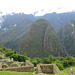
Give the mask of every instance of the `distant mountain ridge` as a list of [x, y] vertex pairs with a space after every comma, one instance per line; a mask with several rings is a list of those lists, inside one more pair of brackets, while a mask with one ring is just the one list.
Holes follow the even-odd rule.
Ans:
[[70, 20], [70, 21], [66, 23], [64, 27], [60, 30], [58, 34], [59, 38], [60, 39], [62, 43], [65, 47], [68, 53], [74, 56], [75, 56], [75, 20]]
[[75, 19], [75, 12], [71, 12], [61, 13], [57, 13], [53, 12], [55, 13], [49, 13], [42, 16], [37, 17], [39, 16], [35, 17], [39, 19], [40, 18], [42, 18], [48, 20], [56, 32], [58, 32], [59, 29], [63, 27], [64, 27], [65, 23], [66, 23], [72, 19]]
[[31, 14], [28, 15], [23, 13], [16, 14], [10, 15], [10, 14], [0, 17], [0, 43], [3, 43], [0, 45], [3, 45], [8, 48], [13, 48], [11, 49], [15, 50], [19, 52], [20, 47], [23, 41], [24, 41], [28, 34], [30, 27], [32, 24], [32, 22], [41, 18], [42, 18], [49, 21], [52, 26], [56, 32], [61, 28], [65, 26], [63, 25], [68, 21], [72, 19], [75, 19], [75, 12], [70, 12], [66, 13], [59, 13], [61, 14], [54, 13], [46, 14], [43, 16], [35, 16]]
[[66, 52], [64, 48], [61, 44], [54, 30], [51, 26], [48, 21], [43, 19], [39, 19], [39, 20], [33, 22], [31, 26], [27, 37], [24, 41], [21, 46], [20, 53], [24, 54], [25, 53], [28, 55], [26, 56], [33, 57], [48, 57], [49, 55], [60, 56], [65, 56], [66, 54]]
[[35, 18], [31, 15], [19, 14], [15, 14], [13, 15], [9, 15], [3, 16], [4, 20], [4, 21], [1, 26], [0, 33], [0, 39], [3, 43], [5, 47], [11, 48], [17, 50], [18, 50], [21, 43], [25, 38], [27, 35], [28, 30], [31, 24], [31, 22], [34, 20], [31, 18]]

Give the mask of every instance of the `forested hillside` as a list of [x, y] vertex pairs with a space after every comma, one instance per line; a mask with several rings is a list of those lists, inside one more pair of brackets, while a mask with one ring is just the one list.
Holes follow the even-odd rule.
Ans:
[[74, 56], [75, 56], [75, 20], [70, 20], [70, 21], [65, 24], [65, 25], [58, 33], [59, 38], [66, 49], [68, 53]]
[[41, 19], [38, 20], [33, 22], [31, 26], [27, 37], [22, 44], [20, 49], [20, 53], [23, 53], [21, 54], [25, 53], [30, 57], [46, 57], [50, 55], [59, 56], [65, 56], [66, 54], [66, 52], [64, 48], [60, 42], [54, 30], [47, 20]]
[[[65, 23], [70, 20], [73, 19], [75, 19], [75, 12], [70, 12], [66, 13], [59, 13], [61, 14], [54, 13], [46, 14], [43, 16], [35, 16], [31, 14], [28, 15], [23, 13], [15, 14], [16, 13], [5, 15], [0, 17], [0, 43], [1, 47], [2, 45], [6, 47], [11, 48], [17, 51], [18, 53], [19, 51], [19, 50], [21, 46], [21, 45], [24, 41], [28, 34], [28, 33], [33, 21], [34, 21], [41, 18], [48, 20], [49, 22], [56, 32], [57, 32], [61, 29], [62, 29], [63, 26], [64, 28]], [[61, 34], [60, 35], [61, 37]]]

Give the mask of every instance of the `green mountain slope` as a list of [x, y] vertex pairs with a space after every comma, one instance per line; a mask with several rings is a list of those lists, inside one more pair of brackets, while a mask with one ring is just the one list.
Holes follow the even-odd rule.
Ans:
[[[19, 47], [20, 47], [21, 43], [25, 38], [26, 37], [31, 24], [34, 18], [34, 16], [32, 15], [19, 14], [16, 14], [12, 15], [6, 15], [6, 17], [4, 16], [3, 20], [4, 18], [4, 22], [2, 24], [0, 31], [0, 43], [1, 41], [3, 45], [8, 48], [11, 48], [18, 51]], [[33, 19], [32, 20], [32, 18], [33, 18]], [[4, 30], [5, 29], [7, 30]]]
[[66, 54], [66, 53], [57, 36], [54, 30], [51, 26], [48, 21], [43, 19], [39, 19], [39, 20], [33, 22], [31, 26], [27, 37], [22, 44], [20, 49], [20, 53], [22, 54], [26, 53], [29, 57], [45, 57], [50, 55], [59, 56], [65, 56]]
[[71, 20], [67, 23], [66, 24], [58, 33], [58, 35], [62, 43], [65, 47], [66, 48], [68, 53], [74, 56], [75, 56], [75, 20]]
[[4, 16], [0, 17], [0, 42], [1, 44], [0, 45], [3, 45], [4, 47], [11, 48], [14, 50], [18, 51], [18, 50], [21, 45], [22, 41], [25, 41], [23, 40], [27, 37], [28, 33], [28, 32], [33, 21], [34, 21], [41, 18], [48, 20], [51, 24], [54, 29], [55, 31], [56, 29], [56, 33], [60, 28], [62, 28], [66, 22], [72, 19], [75, 19], [74, 15], [75, 17], [75, 12], [69, 12], [67, 13], [59, 13], [61, 14], [54, 13], [46, 14], [42, 16], [35, 16], [31, 14], [27, 15], [29, 14], [19, 13], [12, 13], [12, 15], [10, 14], [8, 14]]

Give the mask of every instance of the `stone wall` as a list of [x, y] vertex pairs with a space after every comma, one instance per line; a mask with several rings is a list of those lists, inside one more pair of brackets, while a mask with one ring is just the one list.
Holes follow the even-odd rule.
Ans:
[[27, 60], [25, 61], [26, 65], [33, 66], [35, 66], [29, 61]]
[[56, 64], [53, 64], [53, 73], [60, 73], [60, 71], [58, 67], [57, 68]]
[[30, 71], [34, 71], [34, 67], [32, 66], [22, 66], [24, 67], [19, 67], [7, 68], [1, 68], [0, 71], [14, 71], [21, 72]]
[[40, 65], [40, 66], [42, 73], [53, 73], [53, 65]]
[[54, 64], [39, 64], [41, 65], [37, 65], [37, 73], [60, 73], [60, 71], [56, 65]]
[[[34, 66], [31, 62], [30, 63], [27, 59], [26, 62], [21, 62], [20, 67], [17, 65], [20, 63], [13, 63], [13, 61], [9, 61], [8, 60], [7, 64], [3, 64], [0, 64], [0, 71], [14, 71], [21, 72], [30, 71], [34, 71]], [[6, 65], [8, 64], [9, 66], [10, 64], [10, 68], [6, 67]]]
[[9, 65], [10, 65], [14, 62], [12, 61], [8, 61], [6, 62], [8, 66]]

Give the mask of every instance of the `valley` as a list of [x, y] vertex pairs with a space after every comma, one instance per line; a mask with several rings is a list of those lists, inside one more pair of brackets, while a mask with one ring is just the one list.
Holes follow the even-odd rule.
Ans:
[[75, 1], [73, 0], [0, 0], [0, 75], [75, 75]]
[[[12, 49], [17, 51], [19, 53], [24, 53], [20, 50], [22, 47], [22, 45], [27, 38], [27, 37], [31, 35], [31, 34], [28, 33], [32, 31], [29, 30], [32, 29], [34, 32], [36, 32], [33, 30], [35, 29], [36, 31], [36, 27], [34, 27], [34, 29], [32, 28], [30, 27], [32, 27], [32, 24], [33, 22], [38, 20], [39, 19], [43, 19], [48, 20], [48, 21], [51, 25], [53, 27], [52, 29], [56, 31], [50, 33], [49, 28], [46, 32], [46, 36], [47, 35], [49, 36], [45, 37], [44, 37], [45, 35], [43, 34], [42, 33], [38, 34], [38, 36], [43, 35], [41, 41], [40, 40], [38, 41], [39, 43], [38, 47], [39, 46], [41, 46], [41, 48], [40, 47], [39, 47], [36, 49], [34, 46], [34, 50], [35, 49], [37, 50], [37, 49], [42, 48], [44, 50], [44, 48], [46, 49], [49, 44], [50, 43], [47, 43], [47, 40], [45, 44], [48, 44], [48, 45], [45, 45], [45, 48], [40, 42], [43, 42], [46, 40], [42, 40], [45, 38], [49, 37], [51, 33], [53, 36], [53, 34], [56, 35], [56, 36], [59, 40], [63, 47], [62, 48], [66, 50], [66, 52], [74, 56], [73, 52], [74, 54], [75, 45], [74, 45], [75, 43], [72, 43], [75, 41], [74, 36], [75, 38], [74, 33], [74, 24], [72, 24], [73, 29], [72, 34], [74, 34], [70, 36], [69, 34], [67, 37], [67, 39], [65, 39], [67, 32], [68, 31], [65, 31], [69, 29], [65, 29], [66, 27], [66, 25], [65, 24], [69, 21], [73, 19], [75, 19], [75, 12], [69, 12], [67, 13], [59, 13], [61, 14], [54, 13], [46, 14], [43, 16], [35, 16], [31, 14], [28, 15], [23, 13], [15, 14], [15, 12], [12, 16], [11, 14], [5, 15], [0, 17], [0, 45], [8, 48], [12, 48]], [[57, 56], [57, 54], [54, 54], [52, 46], [54, 46], [54, 43], [52, 44], [51, 42], [50, 47], [51, 45], [51, 49], [54, 55]], [[68, 33], [71, 33], [72, 28], [70, 26], [69, 31]], [[62, 35], [61, 31], [62, 33], [62, 28], [64, 28], [63, 34], [64, 35]], [[58, 41], [54, 40], [54, 41], [50, 40], [53, 42], [57, 41], [56, 42]], [[38, 29], [40, 28], [40, 30], [42, 30], [40, 26]], [[32, 32], [32, 36], [34, 35]], [[42, 32], [45, 33], [45, 32], [46, 31]], [[73, 51], [70, 50], [72, 49]], [[48, 51], [47, 53], [49, 53]], [[36, 38], [36, 35], [35, 36]], [[68, 37], [69, 36], [71, 37]], [[68, 41], [69, 40], [71, 41]], [[59, 54], [60, 56], [60, 53]]]

